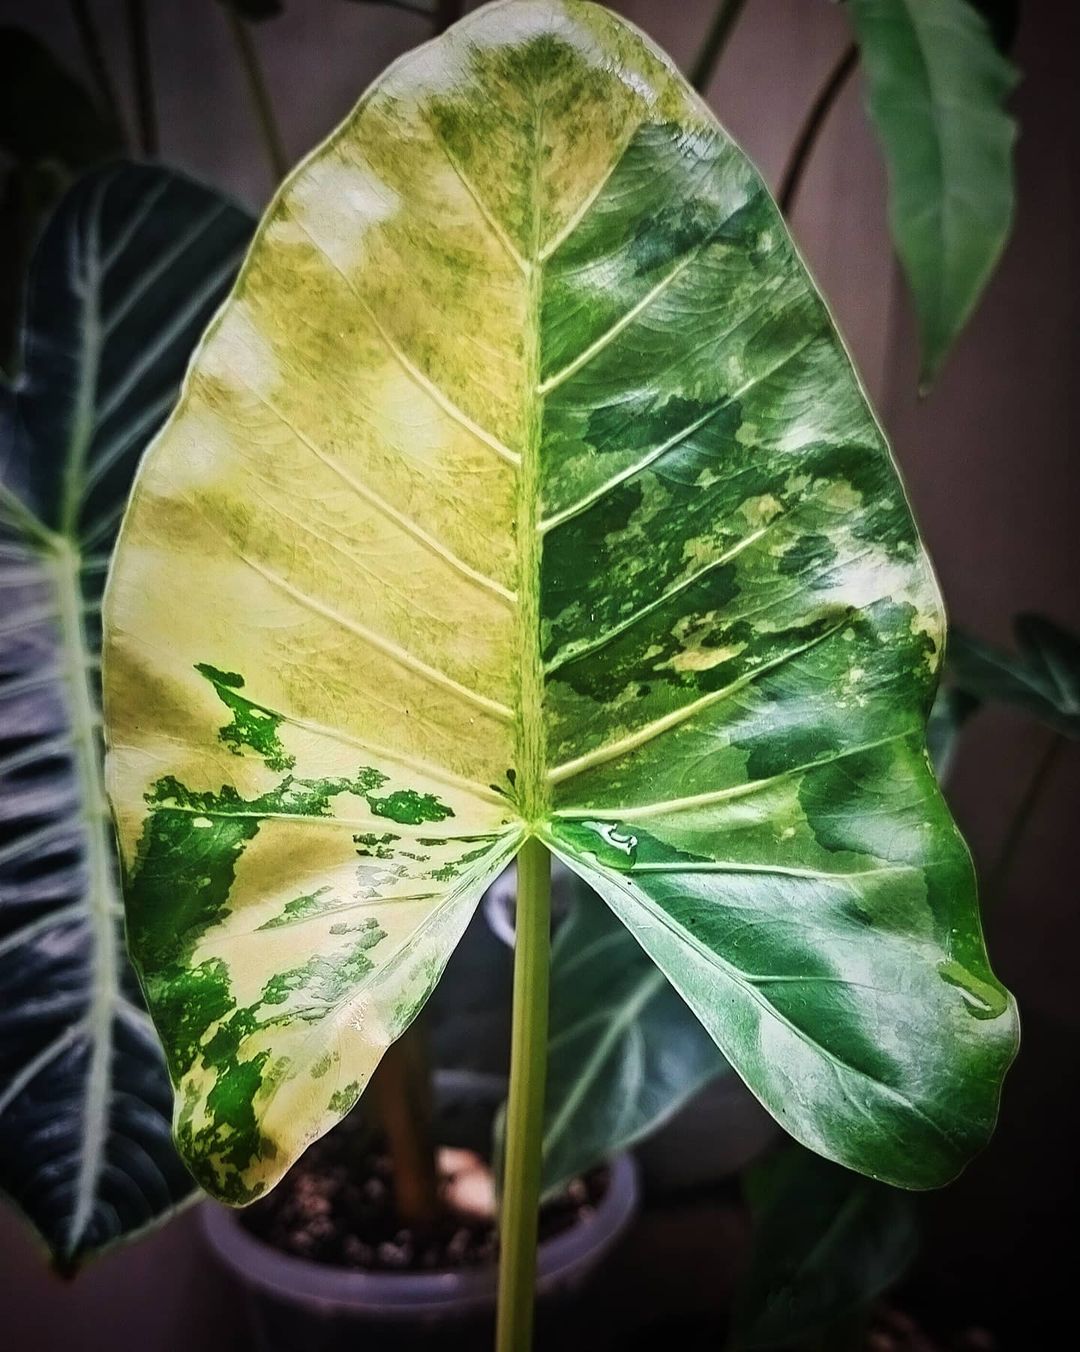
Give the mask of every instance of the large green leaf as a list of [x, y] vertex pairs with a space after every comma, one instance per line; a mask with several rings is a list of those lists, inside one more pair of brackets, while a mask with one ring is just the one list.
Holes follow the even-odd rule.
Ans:
[[0, 987], [0, 1185], [31, 1220], [63, 1266], [148, 1225], [191, 1191], [192, 1183], [169, 1142], [170, 1090], [160, 1050], [123, 955], [115, 852], [104, 793], [98, 706], [99, 601], [107, 559], [139, 455], [172, 403], [194, 341], [234, 276], [251, 227], [245, 215], [206, 189], [159, 168], [119, 166], [86, 176], [64, 199], [38, 247], [28, 292], [23, 375], [0, 409]]
[[950, 640], [949, 671], [959, 689], [983, 700], [999, 700], [1016, 706], [1069, 738], [1080, 739], [1080, 639], [1044, 616], [1022, 613], [1013, 621], [1018, 653], [1011, 655], [965, 633], [954, 633]]
[[[794, 1147], [757, 1169], [766, 1177], [753, 1180], [758, 1195], [750, 1267], [740, 1287], [733, 1315], [732, 1346], [739, 1349], [789, 1347], [865, 1308], [902, 1276], [915, 1254], [916, 1233], [912, 1198], [888, 1186], [853, 1174]], [[820, 1346], [834, 1346], [827, 1339]]]
[[569, 916], [561, 923], [553, 944], [549, 1055], [543, 1140], [543, 1186], [548, 1193], [601, 1161], [643, 1139], [675, 1114], [695, 1092], [728, 1068], [716, 1046], [665, 977], [600, 899], [578, 882]]
[[232, 1202], [252, 1198], [355, 1101], [382, 1053], [425, 1001], [485, 886], [530, 832], [541, 836], [622, 918], [768, 1108], [803, 1142], [852, 1166], [917, 1187], [946, 1181], [987, 1137], [1017, 1033], [1012, 1003], [987, 966], [970, 862], [930, 772], [923, 737], [943, 638], [940, 602], [892, 463], [842, 347], [757, 174], [664, 56], [603, 8], [570, 0], [513, 0], [487, 7], [391, 69], [281, 190], [262, 224], [235, 291], [198, 350], [178, 409], [142, 465], [111, 577], [106, 675], [111, 784], [125, 865], [129, 941], [178, 1086], [177, 1135], [200, 1182]]
[[889, 168], [890, 228], [917, 307], [922, 349], [922, 382], [929, 384], [973, 310], [999, 258], [1011, 228], [1014, 195], [1012, 153], [1017, 127], [1002, 106], [1016, 79], [1014, 69], [996, 47], [986, 22], [967, 0], [847, 0], [868, 84], [868, 106]]

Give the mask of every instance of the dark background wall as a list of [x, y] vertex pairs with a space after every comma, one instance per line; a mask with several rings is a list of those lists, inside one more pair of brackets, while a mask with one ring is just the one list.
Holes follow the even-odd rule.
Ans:
[[[1077, 406], [1080, 334], [1077, 248], [1080, 123], [1075, 114], [1080, 8], [1070, 0], [1026, 0], [1015, 56], [1024, 77], [1013, 102], [1021, 123], [1017, 228], [997, 276], [929, 398], [917, 400], [912, 316], [886, 235], [884, 172], [862, 109], [859, 79], [850, 83], [824, 134], [795, 215], [793, 230], [837, 317], [891, 437], [955, 621], [1004, 644], [1014, 612], [1034, 608], [1080, 631]], [[1061, 761], [1022, 849], [1007, 892], [986, 922], [995, 965], [1020, 999], [1025, 1043], [1006, 1089], [1001, 1126], [993, 1144], [954, 1187], [924, 1203], [926, 1243], [914, 1297], [1012, 1332], [1010, 1348], [1043, 1348], [1072, 1300], [1077, 1154], [1073, 1109], [1080, 1024], [1076, 956], [1080, 948], [1080, 904], [1074, 868], [1080, 753], [1072, 747]], [[21, 1230], [5, 1214], [0, 1221], [0, 1344], [15, 1349], [140, 1347], [152, 1352], [198, 1344], [208, 1352], [232, 1346], [239, 1319], [231, 1289], [211, 1272], [192, 1241], [193, 1217], [186, 1216], [137, 1248], [106, 1258], [70, 1288], [49, 1277]], [[150, 6], [163, 157], [223, 186], [256, 208], [265, 201], [271, 185], [221, 13], [212, 0], [153, 0]], [[708, 93], [721, 118], [774, 185], [812, 95], [848, 39], [841, 8], [821, 0], [750, 0]], [[398, 52], [427, 36], [425, 20], [389, 9], [329, 0], [290, 0], [286, 16], [255, 33], [292, 157], [299, 157], [344, 115], [368, 81]], [[977, 718], [961, 751], [949, 795], [981, 866], [989, 863], [1046, 735], [1007, 711], [991, 711]], [[713, 10], [713, 0], [626, 0], [616, 5], [688, 66]], [[40, 31], [77, 68], [78, 52], [67, 6], [58, 0], [0, 0], [0, 23], [16, 22]], [[115, 65], [124, 61], [119, 0], [97, 3]]]

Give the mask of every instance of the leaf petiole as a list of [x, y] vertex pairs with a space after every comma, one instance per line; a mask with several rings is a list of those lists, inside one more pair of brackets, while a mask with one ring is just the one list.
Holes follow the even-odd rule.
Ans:
[[517, 897], [510, 1075], [506, 1125], [506, 1152], [500, 1220], [500, 1260], [496, 1344], [497, 1352], [530, 1352], [532, 1332], [546, 1071], [550, 964], [550, 855], [541, 840], [531, 836], [523, 845], [517, 860]]

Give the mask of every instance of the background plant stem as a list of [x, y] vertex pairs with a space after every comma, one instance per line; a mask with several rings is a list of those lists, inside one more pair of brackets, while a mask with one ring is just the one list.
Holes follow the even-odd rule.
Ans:
[[690, 79], [695, 89], [704, 95], [733, 28], [747, 0], [720, 0], [719, 7], [691, 72]]
[[225, 13], [232, 32], [236, 48], [244, 73], [252, 105], [276, 183], [284, 177], [288, 169], [288, 161], [252, 34], [245, 20], [232, 7], [226, 7]]
[[158, 149], [158, 131], [149, 36], [148, 18], [145, 0], [126, 0], [126, 18], [134, 91], [139, 147], [145, 157], [156, 156]]
[[529, 838], [517, 858], [517, 894], [510, 1077], [506, 1123], [506, 1151], [500, 1220], [500, 1260], [496, 1352], [530, 1352], [532, 1333], [547, 1048], [550, 963], [550, 857], [541, 840]]
[[436, 1167], [432, 1129], [432, 1109], [430, 1071], [421, 1029], [415, 1022], [386, 1052], [372, 1080], [376, 1107], [392, 1164], [396, 1208], [402, 1223], [421, 1233], [434, 1225], [439, 1209]]
[[858, 48], [853, 42], [847, 47], [822, 86], [809, 111], [798, 136], [781, 179], [777, 194], [777, 202], [783, 215], [789, 217], [798, 194], [806, 168], [828, 116], [858, 62]]
[[1055, 732], [1051, 736], [1037, 762], [1008, 826], [1000, 850], [993, 866], [987, 891], [987, 902], [995, 903], [1001, 899], [1019, 846], [1050, 775], [1066, 743], [1066, 739], [1063, 734]]
[[98, 29], [87, 0], [69, 0], [70, 7], [84, 58], [94, 86], [100, 109], [113, 123], [123, 141], [127, 140], [114, 85], [105, 59]]

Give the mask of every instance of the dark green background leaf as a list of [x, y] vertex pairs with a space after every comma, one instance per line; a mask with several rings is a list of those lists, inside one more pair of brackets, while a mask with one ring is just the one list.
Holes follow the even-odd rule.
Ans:
[[974, 308], [999, 259], [1012, 224], [1014, 121], [1003, 105], [1016, 80], [1016, 71], [995, 47], [987, 25], [967, 0], [849, 0], [848, 7], [857, 38], [868, 87], [868, 110], [880, 140], [888, 168], [890, 227], [918, 312], [922, 354], [921, 381], [924, 387], [932, 380]]
[[1017, 706], [1046, 725], [1071, 738], [1080, 738], [1080, 639], [1042, 615], [1022, 614], [1013, 622], [1017, 643], [1017, 655], [1010, 655], [963, 632], [954, 631], [950, 637], [949, 666], [954, 682], [962, 689], [985, 700], [999, 700]]
[[697, 1090], [728, 1069], [715, 1044], [660, 970], [600, 898], [575, 878], [571, 913], [559, 928], [553, 945], [548, 1074], [545, 1107], [543, 1183], [548, 1191], [650, 1134], [677, 1112]]
[[943, 784], [947, 778], [954, 758], [959, 736], [966, 723], [979, 709], [981, 700], [968, 691], [954, 686], [945, 686], [939, 689], [932, 708], [927, 728], [927, 744], [936, 775]]
[[903, 1275], [916, 1249], [913, 1199], [909, 1195], [839, 1167], [795, 1146], [763, 1164], [751, 1190], [756, 1197], [755, 1235], [750, 1269], [739, 1293], [734, 1314], [733, 1343], [738, 1349], [785, 1347], [866, 1306]]
[[98, 677], [100, 595], [105, 567], [136, 462], [174, 400], [194, 341], [235, 274], [252, 225], [245, 214], [206, 188], [160, 168], [120, 165], [88, 174], [66, 195], [37, 249], [29, 287], [22, 377], [0, 410], [0, 957], [0, 1186], [39, 1230], [62, 1268], [146, 1226], [189, 1194], [193, 1186], [170, 1142], [171, 1095], [163, 1059], [123, 952], [113, 836], [101, 778]]

